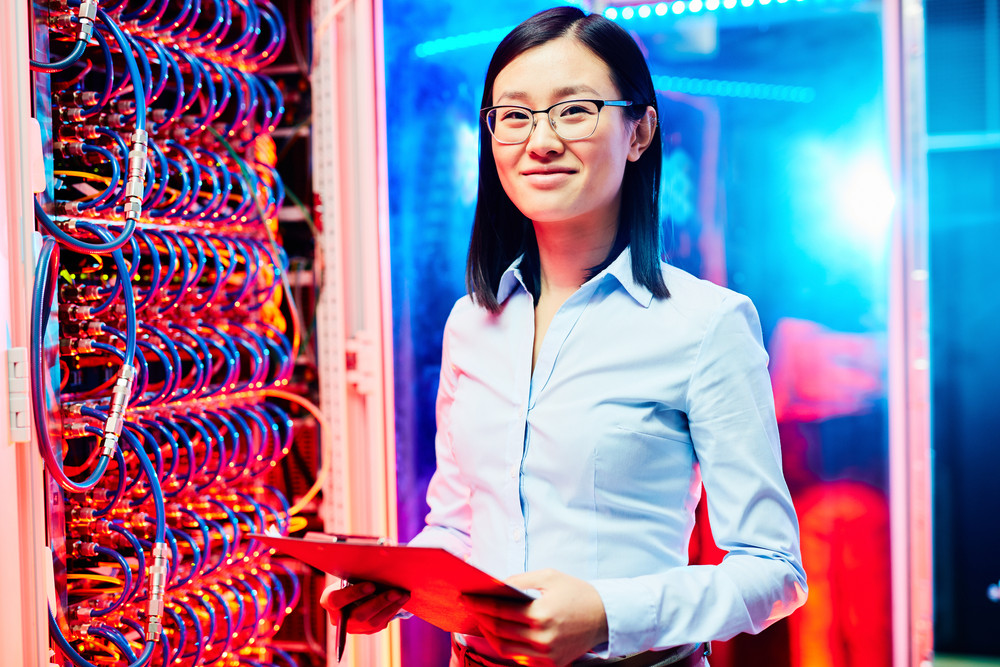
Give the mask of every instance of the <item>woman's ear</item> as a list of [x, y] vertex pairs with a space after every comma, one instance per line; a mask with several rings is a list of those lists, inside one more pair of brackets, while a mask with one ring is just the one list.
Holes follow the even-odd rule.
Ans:
[[655, 108], [651, 106], [647, 106], [646, 111], [642, 118], [637, 122], [632, 131], [630, 150], [629, 149], [628, 160], [634, 162], [638, 160], [651, 143], [655, 134], [658, 120]]

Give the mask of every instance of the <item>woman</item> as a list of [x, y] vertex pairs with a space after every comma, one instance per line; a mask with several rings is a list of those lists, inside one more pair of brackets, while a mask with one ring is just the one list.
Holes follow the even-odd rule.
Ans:
[[[446, 326], [438, 403], [437, 470], [429, 485], [427, 526], [410, 544], [444, 547], [520, 589], [536, 589], [540, 596], [529, 604], [489, 599], [470, 600], [484, 637], [455, 636], [452, 665], [514, 665], [616, 664], [625, 667], [703, 664], [704, 642], [762, 629], [803, 604], [807, 589], [799, 555], [797, 523], [782, 473], [772, 398], [757, 313], [748, 299], [660, 262], [657, 198], [661, 152], [655, 93], [642, 53], [624, 29], [598, 15], [563, 6], [535, 15], [513, 30], [499, 45], [487, 72], [483, 102], [479, 195], [467, 269], [469, 295], [456, 303]], [[323, 604], [332, 613], [356, 601], [348, 631], [373, 632], [382, 629], [407, 601], [399, 590], [373, 595], [370, 584], [325, 591]], [[729, 553], [718, 566], [689, 566], [686, 551], [703, 480], [715, 542]]]

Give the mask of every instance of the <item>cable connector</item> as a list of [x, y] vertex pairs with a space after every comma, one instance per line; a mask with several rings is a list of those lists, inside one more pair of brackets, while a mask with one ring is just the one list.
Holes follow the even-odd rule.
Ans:
[[112, 390], [111, 403], [108, 416], [104, 428], [104, 437], [101, 456], [112, 457], [117, 446], [125, 420], [125, 414], [132, 391], [133, 386], [137, 373], [136, 367], [125, 363], [119, 371], [117, 380]]
[[96, 509], [91, 507], [73, 507], [70, 511], [70, 518], [72, 523], [88, 523], [93, 521], [96, 517]]
[[61, 121], [65, 123], [75, 123], [82, 122], [84, 118], [82, 109], [77, 106], [63, 106], [58, 111], [58, 115]]
[[77, 421], [75, 422], [64, 423], [63, 437], [69, 439], [83, 437], [87, 435], [85, 423]]
[[118, 534], [112, 532], [112, 522], [106, 519], [96, 519], [90, 526], [90, 532], [92, 536], [109, 536], [113, 539], [107, 540], [114, 544], [118, 541], [114, 539]]
[[79, 636], [86, 636], [92, 623], [92, 609], [84, 604], [76, 607], [69, 611], [69, 615], [71, 620], [70, 628], [73, 633]]
[[82, 557], [91, 558], [98, 556], [96, 550], [97, 544], [91, 541], [83, 542], [85, 541], [74, 541], [71, 546], [72, 551]]
[[150, 641], [159, 642], [163, 630], [162, 619], [164, 612], [164, 597], [168, 574], [168, 559], [169, 549], [165, 542], [156, 542], [152, 551], [153, 561], [148, 570], [149, 580], [149, 600], [147, 610], [148, 621], [146, 639]]
[[79, 285], [65, 283], [59, 286], [60, 297], [63, 301], [80, 300], [98, 300], [101, 296], [100, 291], [103, 287], [96, 285]]
[[134, 512], [130, 514], [127, 522], [130, 527], [136, 531], [144, 530], [146, 528], [149, 516], [143, 512]]
[[80, 5], [78, 14], [79, 26], [78, 40], [86, 43], [90, 41], [94, 30], [94, 22], [97, 16], [97, 3], [93, 0], [83, 0]]
[[59, 343], [60, 354], [67, 356], [90, 353], [94, 352], [93, 345], [93, 340], [89, 339], [69, 338], [62, 338]]
[[95, 338], [103, 335], [103, 322], [93, 319], [79, 321], [67, 322], [61, 327], [62, 333], [68, 336], [77, 336], [83, 338]]
[[126, 220], [131, 219], [138, 221], [141, 214], [142, 202], [145, 186], [145, 175], [147, 163], [147, 155], [148, 133], [143, 129], [136, 129], [131, 136], [132, 147], [129, 153], [124, 208]]
[[82, 413], [83, 403], [64, 403], [61, 408], [62, 416], [65, 418], [69, 418], [82, 417]]
[[78, 320], [89, 319], [93, 316], [91, 307], [72, 304], [68, 305], [62, 304], [59, 308], [61, 315], [71, 320]]
[[100, 122], [105, 126], [116, 129], [120, 129], [125, 127], [127, 122], [124, 114], [116, 113], [102, 113], [99, 117]]

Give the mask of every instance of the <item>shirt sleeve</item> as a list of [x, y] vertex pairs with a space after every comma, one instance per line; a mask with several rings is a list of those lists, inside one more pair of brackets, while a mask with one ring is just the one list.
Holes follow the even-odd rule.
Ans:
[[425, 527], [408, 543], [412, 546], [440, 547], [468, 561], [471, 551], [471, 524], [470, 491], [460, 472], [454, 453], [450, 426], [451, 414], [457, 381], [457, 371], [451, 360], [452, 347], [450, 321], [446, 325], [443, 340], [441, 373], [436, 404], [436, 420], [437, 430], [435, 438], [436, 469], [429, 483], [427, 494], [429, 512], [425, 520]]
[[797, 519], [781, 468], [781, 456], [771, 388], [758, 316], [749, 298], [730, 293], [704, 335], [688, 386], [687, 409], [691, 438], [704, 483], [711, 527], [717, 546], [728, 552], [720, 565], [690, 565], [651, 575], [592, 581], [601, 596], [608, 618], [609, 641], [596, 652], [601, 658], [712, 640], [725, 640], [741, 632], [756, 633], [803, 605], [807, 595], [806, 575], [801, 563]]

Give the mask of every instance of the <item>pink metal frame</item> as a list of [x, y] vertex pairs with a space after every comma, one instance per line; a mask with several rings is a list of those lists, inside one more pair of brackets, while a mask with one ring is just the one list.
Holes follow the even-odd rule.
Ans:
[[[392, 332], [388, 248], [388, 211], [382, 16], [381, 0], [314, 0], [313, 137], [314, 184], [322, 233], [320, 245], [326, 278], [318, 314], [318, 323], [321, 403], [334, 432], [323, 435], [329, 474], [322, 511], [328, 531], [396, 537], [396, 486], [392, 375]], [[387, 632], [369, 637], [351, 636], [344, 661], [359, 667], [381, 667], [400, 664], [399, 630], [394, 623]]]
[[892, 176], [898, 203], [893, 220], [890, 274], [889, 391], [890, 496], [894, 667], [919, 667], [933, 660], [933, 642], [930, 432], [926, 166], [926, 138], [924, 94], [923, 8], [921, 0], [884, 0], [883, 16], [885, 91]]
[[28, 1], [14, 0], [0, 3], [0, 23], [3, 33], [0, 37], [0, 155], [7, 157], [0, 181], [0, 319], [3, 327], [0, 381], [0, 441], [0, 520], [5, 539], [0, 540], [0, 601], [0, 646], [4, 664], [32, 666], [48, 665], [48, 636], [46, 619], [46, 592], [51, 586], [51, 555], [46, 547], [45, 516], [42, 467], [35, 442], [10, 443], [7, 364], [6, 347], [28, 347], [31, 284], [34, 264], [31, 174], [39, 167], [40, 147], [32, 144], [31, 91], [28, 58]]

